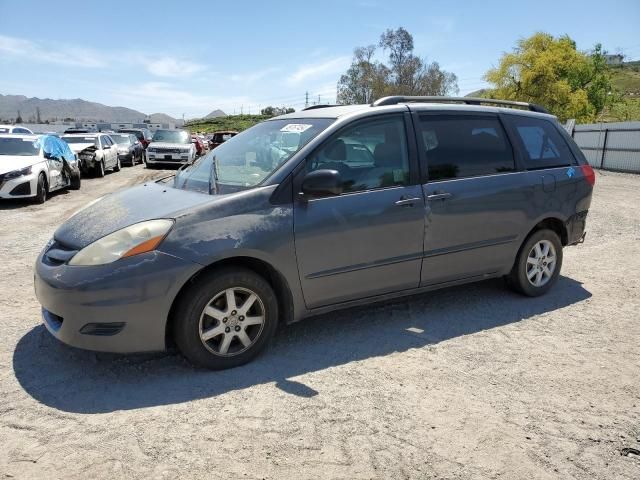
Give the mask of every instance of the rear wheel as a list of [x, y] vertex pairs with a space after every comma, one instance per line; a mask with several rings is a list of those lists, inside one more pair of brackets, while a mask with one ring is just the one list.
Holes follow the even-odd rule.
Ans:
[[212, 369], [221, 369], [235, 367], [249, 362], [265, 348], [276, 329], [278, 311], [276, 297], [271, 287], [262, 277], [247, 269], [234, 268], [217, 271], [203, 276], [180, 298], [174, 313], [174, 337], [179, 349], [188, 360], [197, 365]]
[[38, 179], [36, 195], [34, 199], [35, 203], [42, 204], [46, 201], [48, 194], [48, 184], [44, 173], [40, 173]]
[[527, 296], [538, 296], [544, 294], [556, 283], [561, 270], [563, 255], [562, 244], [557, 234], [553, 230], [543, 229], [535, 232], [526, 240], [519, 253], [513, 268], [507, 278], [508, 284], [515, 290]]

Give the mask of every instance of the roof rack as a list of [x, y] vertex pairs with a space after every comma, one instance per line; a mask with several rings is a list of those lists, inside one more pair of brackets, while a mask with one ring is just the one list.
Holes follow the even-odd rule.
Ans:
[[301, 110], [303, 111], [312, 110], [316, 109], [332, 107], [341, 106], [337, 104], [319, 104], [317, 105], [311, 105]]
[[378, 99], [370, 105], [375, 106], [395, 105], [401, 103], [463, 103], [469, 105], [475, 105], [490, 104], [504, 106], [518, 107], [525, 108], [534, 112], [545, 113], [549, 113], [545, 108], [539, 105], [525, 102], [495, 99], [489, 99], [473, 97], [457, 97], [435, 96], [389, 96]]

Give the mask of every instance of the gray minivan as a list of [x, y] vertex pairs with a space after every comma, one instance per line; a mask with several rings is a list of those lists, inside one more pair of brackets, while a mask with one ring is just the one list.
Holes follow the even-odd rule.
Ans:
[[487, 99], [427, 97], [387, 97], [369, 105], [312, 108], [268, 120], [243, 132], [170, 177], [110, 194], [71, 217], [56, 232], [36, 261], [35, 287], [47, 329], [61, 341], [82, 348], [123, 353], [165, 349], [174, 343], [191, 362], [210, 368], [231, 368], [249, 361], [264, 348], [278, 325], [328, 311], [494, 277], [504, 277], [510, 286], [528, 296], [542, 295], [554, 285], [561, 270], [563, 247], [582, 242], [595, 176], [580, 150], [552, 116], [536, 105]]

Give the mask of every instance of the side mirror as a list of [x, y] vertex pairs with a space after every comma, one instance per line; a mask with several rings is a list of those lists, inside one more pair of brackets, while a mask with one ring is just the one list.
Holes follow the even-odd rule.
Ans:
[[302, 194], [305, 198], [316, 198], [340, 195], [343, 191], [341, 175], [337, 170], [322, 169], [307, 173], [303, 179], [301, 188]]

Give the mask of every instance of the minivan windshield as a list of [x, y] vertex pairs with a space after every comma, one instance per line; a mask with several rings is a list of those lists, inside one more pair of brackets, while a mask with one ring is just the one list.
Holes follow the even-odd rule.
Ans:
[[254, 187], [263, 181], [306, 144], [329, 126], [335, 120], [330, 118], [273, 120], [260, 123], [231, 138], [194, 163], [180, 170], [175, 176], [174, 187], [212, 193], [221, 193]]
[[163, 142], [168, 143], [187, 144], [191, 144], [191, 137], [187, 131], [181, 130], [158, 130], [153, 134], [152, 142]]

